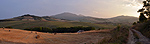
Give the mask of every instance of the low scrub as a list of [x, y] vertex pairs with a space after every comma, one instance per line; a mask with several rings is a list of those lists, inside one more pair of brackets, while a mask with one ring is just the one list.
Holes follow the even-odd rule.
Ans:
[[51, 29], [47, 27], [40, 27], [28, 28], [27, 28], [23, 30], [36, 31], [43, 32], [47, 32], [54, 33], [52, 32], [63, 33], [72, 33], [76, 32], [80, 30], [88, 31], [91, 30], [95, 30], [95, 28], [93, 27], [88, 27], [78, 26], [76, 27], [59, 27]]
[[128, 32], [129, 32], [127, 28], [118, 26], [110, 32], [111, 36], [112, 37], [103, 38], [105, 39], [98, 44], [126, 44], [128, 39], [127, 40], [128, 36]]
[[36, 27], [32, 28], [27, 28], [23, 30], [26, 30], [33, 31], [46, 32], [53, 32], [52, 29], [51, 29], [47, 27]]
[[150, 33], [149, 35], [150, 31], [150, 20], [147, 21], [142, 23], [138, 23], [132, 27], [134, 28], [132, 29], [135, 29], [139, 31], [145, 36], [149, 38], [150, 38]]
[[7, 28], [13, 29], [12, 28], [14, 27], [8, 26], [4, 27]]

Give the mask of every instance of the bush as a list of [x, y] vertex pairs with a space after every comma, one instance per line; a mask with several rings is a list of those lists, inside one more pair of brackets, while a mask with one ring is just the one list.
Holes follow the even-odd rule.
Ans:
[[69, 33], [67, 32], [71, 33], [69, 32], [73, 33], [76, 32], [80, 30], [88, 31], [91, 30], [95, 30], [95, 28], [93, 27], [88, 27], [78, 26], [76, 27], [68, 27], [70, 28], [64, 27], [60, 27], [53, 29], [54, 32], [61, 33]]
[[48, 32], [53, 33], [51, 32], [64, 33], [71, 33], [69, 32], [73, 33], [76, 32], [80, 30], [88, 31], [91, 30], [95, 30], [95, 28], [93, 27], [88, 27], [79, 26], [75, 27], [67, 27], [69, 28], [65, 27], [59, 27], [51, 29], [47, 27], [40, 27], [28, 28], [27, 28], [23, 30], [35, 31], [44, 32]]
[[11, 28], [12, 29], [14, 27], [8, 26], [4, 28]]
[[132, 24], [135, 25], [137, 23], [135, 22]]
[[133, 28], [139, 31], [145, 36], [149, 38], [150, 38], [150, 33], [149, 35], [150, 31], [150, 20], [147, 21], [142, 23], [138, 23], [135, 25], [133, 26], [136, 28]]
[[27, 28], [23, 30], [26, 30], [33, 31], [46, 32], [53, 32], [52, 29], [51, 29], [47, 27], [36, 27], [32, 28]]
[[126, 44], [127, 42], [128, 35], [128, 31], [127, 27], [116, 26], [118, 27], [114, 28], [111, 32], [110, 31], [111, 37], [104, 38], [102, 42], [99, 43], [101, 44]]

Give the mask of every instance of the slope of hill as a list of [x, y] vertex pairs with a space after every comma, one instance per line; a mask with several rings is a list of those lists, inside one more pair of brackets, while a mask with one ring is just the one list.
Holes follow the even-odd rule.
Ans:
[[148, 20], [144, 22], [138, 23], [134, 25], [133, 26], [134, 29], [140, 31], [142, 34], [150, 39], [150, 20]]
[[28, 20], [32, 21], [36, 21], [40, 20], [45, 21], [68, 21], [64, 19], [51, 18], [53, 17], [48, 16], [44, 16], [40, 17], [40, 16], [31, 15], [27, 14], [28, 15], [24, 15], [16, 17], [13, 18], [0, 20], [0, 22], [7, 21], [24, 21], [22, 20], [27, 21]]
[[52, 28], [61, 27], [67, 27], [80, 26], [86, 26], [95, 27], [96, 29], [101, 28], [109, 28], [107, 29], [115, 27], [112, 25], [96, 24], [92, 23], [78, 22], [67, 22], [53, 21], [10, 21], [8, 22], [0, 22], [0, 27], [12, 26], [13, 28], [20, 29], [30, 28], [35, 27], [48, 27]]
[[[55, 35], [52, 33], [47, 33], [37, 32], [37, 34], [35, 34], [36, 31], [32, 31], [33, 32], [32, 34], [31, 31], [21, 30], [19, 29], [6, 29], [5, 27], [4, 31], [1, 27], [0, 29], [0, 34], [1, 32], [0, 37], [0, 44], [73, 44], [71, 43], [76, 44], [86, 44], [84, 43], [90, 44], [94, 44], [92, 43], [96, 44], [97, 43], [105, 37], [110, 36], [110, 34], [106, 33], [110, 31], [108, 30], [99, 30], [87, 31], [79, 34], [77, 33], [57, 33], [57, 35]], [[35, 36], [38, 35], [41, 37], [37, 39], [36, 40]], [[10, 32], [8, 31], [11, 30]]]
[[77, 20], [85, 18], [85, 16], [82, 16], [71, 13], [67, 12], [63, 12], [65, 13], [58, 14], [53, 16], [51, 16], [55, 18], [62, 19], [73, 20]]
[[108, 19], [99, 18], [89, 17], [85, 17], [84, 19], [80, 19], [76, 21], [84, 22], [88, 22], [95, 23], [99, 23], [110, 22]]
[[76, 21], [85, 22], [98, 23], [103, 23], [107, 22], [118, 23], [132, 23], [138, 21], [138, 18], [137, 17], [127, 16], [119, 16], [111, 18], [105, 19], [107, 18], [98, 18], [86, 16], [74, 14], [72, 13], [65, 12], [65, 13], [58, 14], [53, 16], [52, 17], [60, 19], [63, 19]]
[[16, 17], [9, 19], [0, 20], [1, 21], [14, 21], [27, 20], [33, 20], [31, 21], [36, 20], [50, 21], [70, 21], [83, 22], [97, 23], [103, 24], [101, 23], [132, 23], [138, 21], [138, 18], [130, 16], [119, 16], [111, 18], [105, 19], [107, 18], [98, 18], [87, 16], [79, 15], [67, 12], [66, 12], [52, 16], [45, 16], [41, 17], [27, 14], [28, 15], [24, 15], [22, 16]]
[[16, 21], [25, 20], [45, 20], [41, 17], [32, 15], [31, 15], [28, 14], [24, 15], [12, 18], [8, 19], [3, 19], [6, 20], [12, 20]]
[[108, 20], [114, 23], [131, 23], [139, 21], [138, 20], [138, 18], [137, 17], [127, 16], [116, 16], [118, 17], [109, 18]]
[[99, 18], [92, 17], [80, 15], [75, 14], [67, 12], [63, 12], [65, 13], [58, 14], [50, 17], [58, 18], [59, 19], [63, 19], [76, 21], [83, 22], [89, 22], [93, 23], [100, 22], [104, 22], [109, 21], [107, 19]]

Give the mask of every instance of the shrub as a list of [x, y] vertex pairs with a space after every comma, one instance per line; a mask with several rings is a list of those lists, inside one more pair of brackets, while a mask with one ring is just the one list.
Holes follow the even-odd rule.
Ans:
[[145, 36], [149, 38], [150, 38], [150, 33], [149, 35], [150, 31], [150, 20], [147, 21], [142, 23], [138, 23], [135, 25], [133, 26], [136, 28], [133, 28], [139, 31]]
[[53, 33], [51, 32], [64, 33], [71, 33], [69, 32], [73, 33], [76, 32], [80, 30], [88, 31], [91, 30], [95, 30], [95, 28], [93, 27], [85, 27], [81, 26], [78, 26], [74, 27], [59, 27], [51, 29], [47, 27], [40, 27], [28, 28], [27, 28], [23, 30], [35, 31], [44, 32], [48, 32]]
[[137, 23], [135, 22], [132, 24], [135, 25]]
[[27, 28], [23, 30], [26, 30], [33, 31], [46, 32], [53, 32], [52, 29], [51, 29], [47, 27], [36, 27], [32, 28]]
[[7, 28], [14, 28], [10, 26], [6, 26], [8, 27], [4, 27]]
[[127, 43], [128, 33], [128, 29], [125, 27], [118, 26], [110, 32], [111, 36], [111, 37], [104, 38], [101, 43], [100, 41], [100, 44], [123, 44]]
[[64, 33], [68, 32], [71, 33], [69, 32], [73, 33], [76, 32], [80, 30], [88, 31], [91, 30], [95, 30], [95, 28], [93, 27], [88, 27], [79, 26], [75, 27], [68, 27], [70, 28], [64, 27], [58, 27], [52, 30], [55, 32], [60, 33]]

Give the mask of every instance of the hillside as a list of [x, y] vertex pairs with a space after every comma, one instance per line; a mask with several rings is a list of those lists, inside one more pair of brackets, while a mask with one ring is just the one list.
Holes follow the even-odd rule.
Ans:
[[147, 21], [135, 24], [134, 26], [133, 24], [133, 29], [140, 31], [142, 34], [150, 39], [150, 26], [149, 28], [150, 24], [150, 20], [147, 20]]
[[72, 13], [66, 12], [64, 13], [59, 14], [52, 16], [50, 17], [52, 17], [60, 19], [73, 20], [74, 21], [85, 22], [98, 23], [112, 22], [113, 23], [132, 23], [138, 21], [138, 18], [137, 17], [127, 16], [119, 16], [111, 18], [106, 19], [108, 18], [98, 18], [86, 16], [74, 14]]
[[18, 29], [22, 29], [34, 27], [48, 27], [52, 28], [61, 27], [67, 27], [80, 26], [86, 26], [95, 27], [96, 29], [101, 28], [112, 28], [115, 26], [111, 25], [97, 24], [92, 23], [78, 22], [67, 22], [53, 21], [10, 21], [8, 22], [0, 22], [0, 27], [12, 26], [14, 28]]
[[16, 17], [9, 19], [0, 20], [1, 21], [26, 21], [24, 20], [28, 21], [26, 20], [35, 21], [58, 21], [69, 22], [73, 22], [71, 21], [76, 22], [87, 22], [101, 24], [107, 24], [105, 23], [109, 24], [120, 23], [124, 24], [122, 23], [130, 24], [139, 20], [138, 19], [137, 17], [127, 16], [119, 16], [111, 18], [98, 18], [87, 16], [79, 15], [67, 12], [65, 12], [63, 13], [51, 16], [43, 16], [41, 17], [33, 15], [29, 15], [29, 14]]
[[92, 17], [80, 15], [75, 14], [67, 12], [63, 12], [65, 13], [58, 14], [50, 17], [58, 18], [59, 19], [63, 19], [75, 21], [84, 22], [89, 22], [93, 23], [102, 22], [108, 22], [108, 20], [107, 19], [99, 18]]
[[25, 15], [24, 15], [16, 17], [13, 18], [0, 20], [0, 22], [7, 21], [68, 21], [64, 19], [51, 18], [53, 17], [47, 16], [41, 16], [43, 17], [33, 15], [27, 14]]
[[[94, 31], [96, 30], [91, 31], [87, 31], [80, 34], [76, 33], [57, 33], [57, 35], [55, 35], [52, 33], [47, 33], [37, 32], [37, 34], [35, 34], [36, 31], [32, 31], [33, 32], [32, 34], [31, 31], [21, 30], [19, 29], [6, 29], [5, 27], [4, 31], [1, 27], [0, 29], [0, 34], [1, 32], [0, 37], [0, 44], [73, 44], [71, 43], [76, 44], [86, 44], [84, 43], [90, 44], [95, 43], [95, 44], [97, 43], [105, 37], [109, 36], [109, 34], [105, 32], [109, 32], [109, 30], [98, 30]], [[41, 37], [37, 39], [36, 40], [35, 36], [38, 35]], [[8, 31], [11, 30], [10, 32]]]
[[25, 15], [24, 15], [12, 18], [8, 19], [3, 19], [4, 21], [7, 20], [5, 21], [10, 20], [15, 21], [28, 20], [32, 21], [37, 20], [46, 20], [41, 17], [28, 14], [27, 14]]
[[116, 16], [118, 17], [109, 18], [108, 20], [114, 23], [131, 23], [139, 21], [138, 20], [138, 18], [137, 17], [127, 16]]
[[71, 20], [75, 20], [84, 19], [85, 17], [86, 16], [82, 16], [75, 14], [67, 12], [65, 12], [63, 13], [51, 16], [52, 17], [60, 19], [64, 19]]

